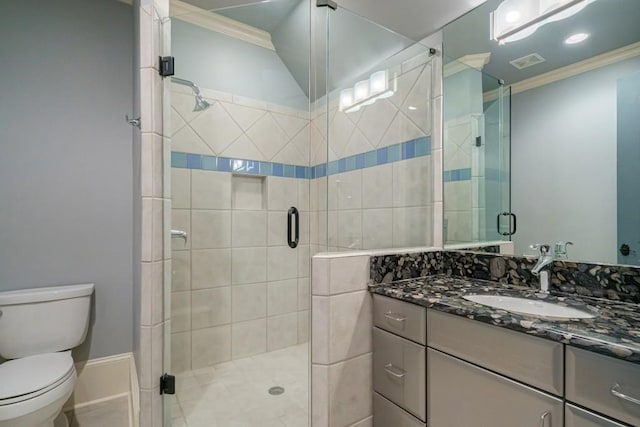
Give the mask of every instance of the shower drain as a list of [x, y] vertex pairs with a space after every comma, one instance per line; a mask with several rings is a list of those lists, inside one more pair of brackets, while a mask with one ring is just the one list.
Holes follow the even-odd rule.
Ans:
[[272, 395], [279, 395], [283, 394], [285, 390], [283, 387], [279, 386], [275, 386], [270, 388], [269, 388], [268, 392]]

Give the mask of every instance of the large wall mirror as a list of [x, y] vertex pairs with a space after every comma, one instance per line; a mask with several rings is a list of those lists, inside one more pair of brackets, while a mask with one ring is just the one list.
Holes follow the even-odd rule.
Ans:
[[[515, 254], [535, 254], [528, 246], [535, 243], [573, 242], [568, 248], [569, 260], [640, 265], [640, 86], [640, 0], [488, 0], [485, 4], [444, 28], [445, 82], [445, 220], [450, 211], [445, 237], [448, 244], [506, 239], [513, 240]], [[466, 139], [451, 131], [456, 123], [451, 114], [447, 117], [448, 105], [459, 105], [460, 92], [474, 101], [482, 118], [481, 126], [468, 126]], [[447, 154], [461, 149], [464, 143], [472, 161], [484, 161], [484, 179], [473, 183], [474, 169], [464, 176], [455, 173], [456, 184], [469, 177], [469, 188], [451, 189], [446, 171], [457, 170], [456, 159]], [[491, 174], [489, 163], [499, 164], [494, 181], [501, 179], [502, 190], [492, 199], [488, 197]], [[512, 223], [501, 227], [493, 213], [514, 213], [517, 218], [517, 229], [513, 234]], [[471, 232], [461, 236], [452, 234], [452, 218], [458, 231], [465, 223]], [[471, 207], [469, 217], [459, 219], [460, 204]], [[490, 150], [490, 126], [498, 128], [493, 145], [499, 148]], [[495, 105], [498, 109], [493, 118], [487, 112]], [[482, 147], [484, 159], [475, 153]], [[486, 196], [478, 203], [478, 194]]]

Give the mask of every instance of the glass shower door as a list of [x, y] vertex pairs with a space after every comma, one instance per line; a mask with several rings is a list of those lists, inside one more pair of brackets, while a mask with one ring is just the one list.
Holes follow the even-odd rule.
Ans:
[[472, 244], [510, 240], [510, 236], [516, 232], [516, 220], [511, 211], [510, 200], [510, 88], [505, 86], [497, 79], [460, 61], [445, 58], [444, 73], [444, 132], [443, 149], [444, 169], [443, 174], [444, 196], [444, 244], [462, 246]]
[[310, 160], [309, 155], [309, 3], [293, 0], [208, 11], [190, 7], [183, 9], [164, 26], [170, 30], [171, 55], [175, 57], [175, 76], [165, 79], [165, 121], [171, 140], [171, 168], [164, 172], [171, 183], [172, 201], [171, 229], [186, 233], [187, 238], [172, 238], [172, 274], [170, 288], [165, 288], [171, 327], [167, 331], [165, 364], [176, 377], [176, 395], [167, 396], [165, 426], [259, 425], [308, 424], [309, 412], [309, 213]]
[[431, 246], [433, 225], [431, 136], [432, 132], [432, 55], [429, 46], [417, 43], [341, 7], [329, 14], [326, 114], [326, 168], [321, 179], [326, 186], [327, 202], [325, 207], [327, 217], [326, 240], [329, 251]]

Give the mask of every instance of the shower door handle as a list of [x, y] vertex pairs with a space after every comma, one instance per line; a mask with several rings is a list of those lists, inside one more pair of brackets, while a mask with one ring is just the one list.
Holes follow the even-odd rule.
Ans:
[[[287, 229], [288, 233], [287, 238], [289, 247], [296, 248], [298, 244], [299, 240], [299, 213], [296, 207], [292, 207], [288, 210], [287, 217]], [[292, 218], [295, 218], [295, 230], [292, 229]], [[292, 231], [296, 231], [294, 235], [292, 235]]]
[[[507, 212], [502, 212], [497, 215], [496, 224], [498, 233], [503, 236], [512, 236], [516, 233], [517, 229], [517, 218], [515, 214]], [[501, 231], [501, 223], [500, 218], [503, 216], [510, 218], [509, 225], [509, 231], [505, 232]], [[511, 224], [513, 224], [513, 228], [511, 228]]]

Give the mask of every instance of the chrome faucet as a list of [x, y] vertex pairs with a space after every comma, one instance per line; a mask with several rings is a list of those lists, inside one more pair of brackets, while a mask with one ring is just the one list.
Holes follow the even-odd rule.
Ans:
[[551, 251], [550, 245], [544, 244], [535, 244], [530, 246], [531, 249], [538, 250], [540, 251], [540, 256], [538, 257], [536, 265], [531, 270], [532, 274], [539, 277], [540, 287], [540, 291], [545, 294], [549, 292], [549, 272], [548, 268], [544, 269], [554, 261], [554, 255]]

